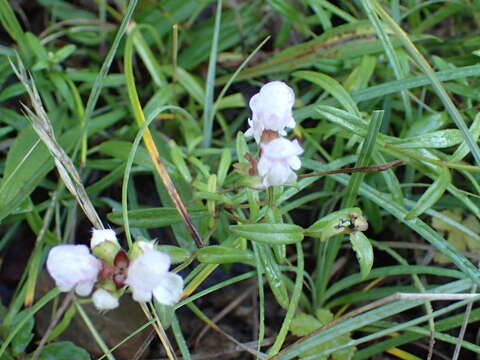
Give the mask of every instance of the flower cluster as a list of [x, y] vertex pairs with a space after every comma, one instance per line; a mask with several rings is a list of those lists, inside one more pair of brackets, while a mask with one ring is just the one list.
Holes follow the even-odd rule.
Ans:
[[254, 138], [257, 143], [260, 147], [261, 154], [257, 166], [257, 170], [262, 179], [262, 183], [265, 187], [281, 185], [296, 182], [297, 176], [294, 170], [300, 169], [301, 163], [299, 156], [304, 152], [297, 140], [291, 141], [280, 136], [286, 135], [286, 128], [295, 128], [295, 122], [292, 115], [292, 109], [295, 99], [295, 95], [292, 89], [287, 85], [280, 81], [273, 81], [263, 85], [259, 92], [250, 99], [249, 105], [252, 112], [252, 116], [248, 121], [250, 128], [246, 131], [245, 136]]
[[52, 248], [49, 253], [46, 264], [48, 272], [52, 277], [60, 291], [67, 292], [74, 289], [78, 296], [88, 296], [96, 288], [92, 295], [92, 300], [97, 310], [110, 310], [119, 306], [119, 298], [128, 286], [132, 293], [133, 299], [139, 302], [146, 302], [152, 300], [152, 295], [160, 303], [166, 305], [173, 305], [180, 299], [183, 288], [183, 279], [178, 275], [168, 271], [171, 264], [169, 255], [154, 249], [153, 243], [143, 242], [136, 242], [128, 254], [119, 245], [114, 231], [110, 229], [102, 230], [94, 229], [91, 240], [91, 253], [87, 245], [59, 245]]

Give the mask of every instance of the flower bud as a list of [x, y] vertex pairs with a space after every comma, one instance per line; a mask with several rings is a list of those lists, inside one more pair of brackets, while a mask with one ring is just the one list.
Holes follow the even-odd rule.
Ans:
[[108, 241], [119, 244], [115, 233], [112, 229], [94, 229], [96, 228], [92, 229], [91, 247], [92, 249], [97, 246], [104, 242]]
[[111, 229], [93, 229], [92, 234], [91, 242], [90, 242], [93, 254], [107, 263], [112, 264], [114, 259], [120, 248], [115, 232]]
[[292, 115], [292, 110], [295, 100], [295, 95], [292, 89], [282, 81], [272, 81], [262, 86], [259, 92], [252, 97], [249, 103], [252, 113], [252, 118], [247, 120], [250, 126], [244, 136], [253, 136], [258, 144], [260, 141], [264, 130], [271, 130], [281, 135], [286, 135], [285, 128], [295, 128], [295, 122]]

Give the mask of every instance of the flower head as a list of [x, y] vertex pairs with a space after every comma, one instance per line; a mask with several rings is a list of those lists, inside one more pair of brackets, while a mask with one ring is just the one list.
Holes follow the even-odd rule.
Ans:
[[179, 300], [183, 287], [183, 279], [178, 275], [168, 271], [171, 263], [169, 255], [160, 251], [147, 249], [145, 252], [133, 260], [129, 265], [127, 277], [125, 284], [129, 285], [132, 291], [133, 299], [139, 302], [146, 302], [151, 300], [152, 294], [158, 302], [167, 305], [173, 305]]
[[119, 299], [108, 291], [104, 289], [100, 288], [93, 293], [92, 297], [93, 303], [97, 310], [110, 310], [115, 308], [119, 306]]
[[258, 172], [262, 179], [263, 184], [265, 187], [272, 186], [276, 186], [294, 182], [297, 177], [293, 170], [298, 170], [301, 166], [301, 161], [298, 156], [303, 153], [303, 149], [299, 144], [297, 140], [291, 141], [284, 138], [277, 138], [266, 144], [261, 144], [261, 154], [260, 159], [257, 165]]
[[81, 296], [87, 296], [92, 290], [102, 266], [101, 262], [90, 253], [88, 247], [84, 245], [59, 245], [52, 248], [49, 253], [46, 264], [48, 271], [55, 281], [58, 288], [63, 292], [67, 292], [75, 288], [75, 292]]
[[252, 118], [247, 120], [250, 127], [245, 134], [247, 136], [253, 136], [258, 144], [264, 130], [271, 130], [277, 132], [281, 135], [286, 135], [285, 128], [295, 128], [295, 122], [292, 115], [292, 110], [295, 100], [295, 95], [292, 89], [282, 81], [272, 81], [262, 86], [259, 92], [252, 97], [249, 103], [252, 113]]

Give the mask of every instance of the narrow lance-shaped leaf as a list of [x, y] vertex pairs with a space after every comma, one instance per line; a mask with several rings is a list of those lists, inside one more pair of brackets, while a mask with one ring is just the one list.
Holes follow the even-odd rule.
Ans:
[[253, 255], [250, 250], [229, 247], [224, 246], [213, 245], [215, 246], [210, 246], [200, 249], [196, 252], [198, 261], [204, 263], [217, 264], [236, 263], [234, 262], [245, 263], [250, 263], [253, 259]]
[[440, 169], [440, 174], [436, 180], [434, 181], [420, 198], [415, 205], [409, 212], [406, 216], [406, 219], [412, 219], [420, 215], [428, 209], [432, 207], [441, 197], [451, 182], [451, 175], [449, 170], [445, 167]]
[[459, 130], [453, 129], [448, 129], [446, 130], [442, 130], [436, 131], [421, 135], [403, 139], [394, 142], [394, 145], [399, 148], [419, 148], [423, 149], [430, 148], [444, 148], [456, 145], [462, 142], [463, 138]]
[[270, 247], [265, 244], [255, 244], [254, 249], [259, 252], [261, 264], [264, 271], [271, 290], [274, 296], [278, 303], [282, 308], [287, 309], [289, 304], [289, 299], [286, 285], [283, 279], [283, 276], [279, 267], [273, 256], [272, 252]]
[[351, 233], [349, 237], [351, 243], [354, 251], [355, 251], [360, 267], [361, 278], [363, 279], [367, 277], [373, 265], [374, 257], [372, 246], [368, 238], [360, 231], [356, 231]]
[[304, 236], [303, 232], [304, 232], [303, 228], [299, 226], [291, 224], [272, 224], [263, 223], [259, 224], [253, 224], [231, 225], [230, 230], [239, 237], [243, 237], [250, 240], [262, 243], [273, 244], [293, 244], [302, 241]]
[[343, 87], [343, 86], [334, 79], [327, 75], [312, 71], [298, 71], [293, 74], [294, 76], [311, 82], [319, 86], [324, 89], [337, 99], [338, 102], [349, 112], [358, 116], [361, 115], [359, 111], [356, 104], [347, 91]]
[[[146, 208], [144, 209], [128, 210], [129, 222], [132, 227], [143, 228], [153, 228], [166, 226], [182, 222], [183, 219], [175, 208]], [[108, 213], [107, 218], [113, 223], [119, 225], [123, 225], [122, 211]], [[192, 219], [200, 218], [209, 213], [205, 210], [201, 209], [188, 209], [189, 214]]]

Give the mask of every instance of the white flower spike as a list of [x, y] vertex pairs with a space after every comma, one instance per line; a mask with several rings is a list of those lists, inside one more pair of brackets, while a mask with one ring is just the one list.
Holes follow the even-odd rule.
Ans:
[[297, 178], [297, 176], [293, 170], [298, 170], [301, 166], [301, 161], [298, 156], [303, 153], [303, 149], [299, 144], [297, 140], [291, 141], [284, 138], [277, 138], [266, 144], [261, 144], [261, 154], [260, 159], [257, 165], [257, 169], [259, 174], [262, 178], [263, 185], [266, 187], [273, 186], [277, 186], [295, 182]]
[[102, 263], [90, 253], [88, 247], [84, 245], [59, 245], [52, 248], [49, 253], [46, 264], [48, 271], [54, 280], [58, 288], [63, 292], [67, 292], [75, 288], [75, 292], [81, 296], [86, 296], [90, 294], [97, 279], [99, 273], [102, 267]]
[[97, 310], [111, 310], [119, 306], [119, 299], [106, 290], [101, 288], [99, 288], [93, 293], [92, 297], [93, 303]]
[[248, 137], [253, 136], [258, 144], [260, 143], [261, 137], [264, 130], [271, 130], [279, 133], [279, 135], [286, 135], [285, 128], [295, 128], [295, 122], [292, 115], [292, 110], [295, 100], [295, 95], [293, 90], [283, 82], [279, 81], [272, 81], [262, 86], [259, 92], [252, 97], [249, 103], [252, 113], [252, 118], [248, 120], [250, 127], [244, 135]]
[[97, 246], [107, 241], [118, 243], [118, 241], [115, 232], [111, 229], [92, 229], [92, 235], [90, 244], [92, 249]]
[[132, 291], [133, 299], [139, 302], [146, 302], [151, 300], [152, 294], [159, 303], [166, 305], [173, 305], [179, 301], [183, 288], [183, 279], [178, 275], [168, 271], [171, 263], [169, 255], [160, 251], [147, 249], [145, 252], [133, 260], [129, 265], [127, 277], [125, 284], [129, 285]]

